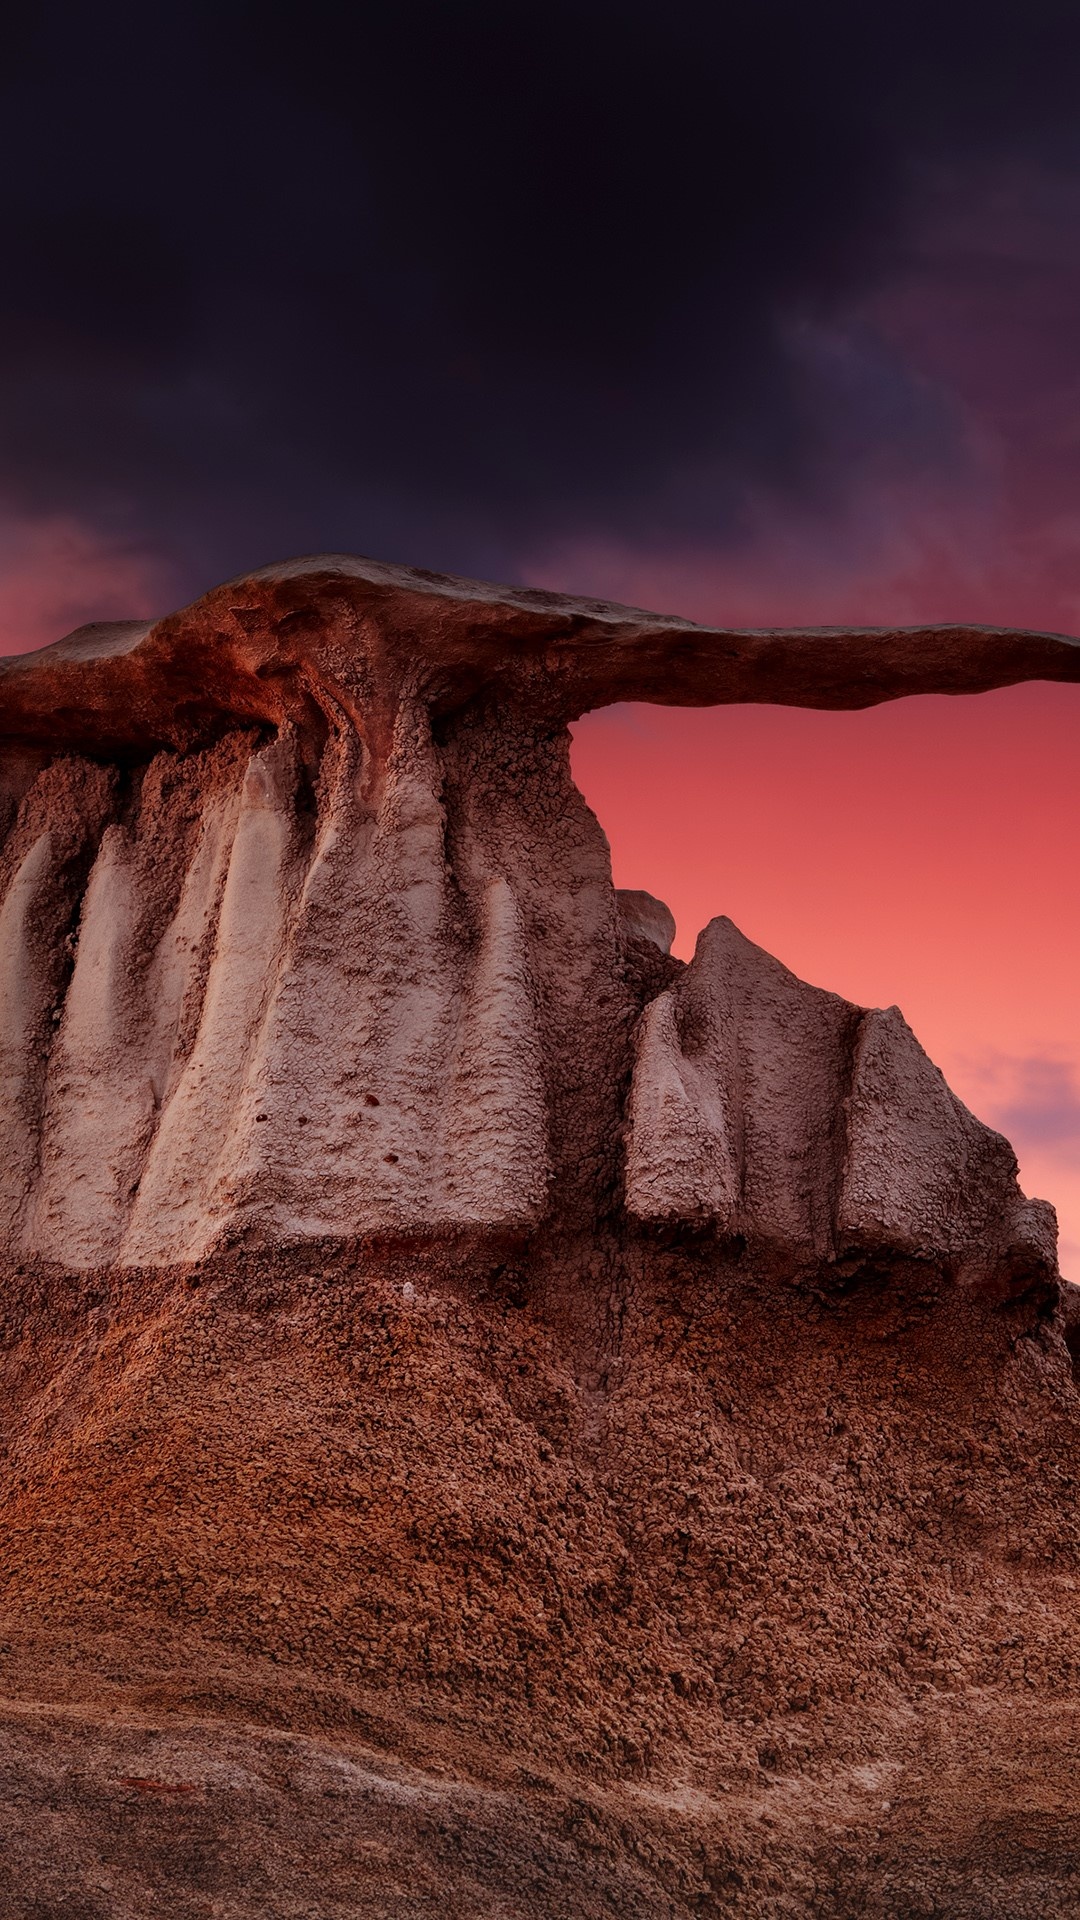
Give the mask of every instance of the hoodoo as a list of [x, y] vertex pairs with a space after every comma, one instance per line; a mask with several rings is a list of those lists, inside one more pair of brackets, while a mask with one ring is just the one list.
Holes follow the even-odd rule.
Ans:
[[1080, 1549], [1069, 1293], [1058, 1280], [1053, 1209], [1020, 1193], [1012, 1149], [957, 1101], [896, 1009], [865, 1010], [805, 984], [718, 917], [683, 965], [662, 903], [613, 889], [606, 839], [570, 777], [568, 720], [611, 700], [859, 707], [917, 692], [972, 693], [1029, 678], [1080, 681], [1080, 642], [981, 627], [743, 632], [331, 556], [264, 569], [155, 624], [85, 628], [40, 653], [0, 663], [0, 929], [4, 1442], [0, 1763], [17, 1789], [0, 1877], [5, 1913], [331, 1915], [996, 1915], [1078, 1911], [1074, 1616]]

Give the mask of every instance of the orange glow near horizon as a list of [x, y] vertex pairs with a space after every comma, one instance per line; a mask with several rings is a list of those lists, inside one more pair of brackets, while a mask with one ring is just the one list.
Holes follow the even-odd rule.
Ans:
[[1054, 1201], [1060, 1213], [1063, 1269], [1080, 1280], [1080, 1062], [1080, 688], [1037, 684], [969, 698], [918, 697], [855, 713], [820, 713], [772, 706], [694, 710], [633, 706], [591, 714], [574, 729], [575, 776], [609, 834], [616, 885], [644, 888], [666, 900], [678, 922], [677, 953], [689, 958], [702, 925], [721, 912], [805, 979], [867, 1005], [898, 1005], [962, 1099], [1013, 1140], [1026, 1190]]

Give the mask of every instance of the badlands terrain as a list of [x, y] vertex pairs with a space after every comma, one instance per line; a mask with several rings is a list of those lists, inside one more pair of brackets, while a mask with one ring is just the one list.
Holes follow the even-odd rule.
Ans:
[[6, 1415], [0, 1447], [0, 1913], [9, 1920], [541, 1920], [947, 1916], [1012, 1920], [1080, 1913], [1080, 1400], [1074, 1374], [1080, 1319], [1057, 1272], [1053, 1208], [1019, 1192], [1012, 1149], [958, 1103], [896, 1009], [862, 1009], [803, 983], [718, 916], [683, 965], [662, 903], [613, 889], [606, 839], [570, 778], [567, 722], [614, 699], [858, 707], [916, 692], [972, 693], [1027, 678], [1080, 680], [1077, 641], [983, 628], [743, 633], [332, 556], [266, 569], [157, 624], [90, 628], [0, 667], [1, 1363]]

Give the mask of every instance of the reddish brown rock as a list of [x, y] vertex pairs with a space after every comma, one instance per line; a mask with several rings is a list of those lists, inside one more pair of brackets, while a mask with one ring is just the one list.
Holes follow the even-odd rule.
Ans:
[[896, 1011], [863, 1010], [806, 985], [718, 919], [682, 967], [662, 903], [612, 889], [606, 841], [569, 777], [567, 719], [611, 698], [860, 705], [914, 691], [972, 691], [1026, 677], [1080, 679], [1076, 641], [982, 629], [738, 635], [589, 603], [324, 558], [237, 581], [159, 626], [92, 629], [0, 670], [4, 837], [0, 852], [2, 1377], [0, 1664], [1, 1910], [12, 1915], [461, 1916], [1031, 1916], [1078, 1911], [1075, 1610], [1080, 1572], [1074, 1310], [1056, 1278], [1052, 1210], [1019, 1194], [1012, 1150], [957, 1102]]
[[665, 955], [669, 954], [676, 934], [676, 923], [673, 915], [664, 903], [643, 890], [619, 889], [616, 893], [617, 909], [624, 934], [631, 941], [647, 941]]

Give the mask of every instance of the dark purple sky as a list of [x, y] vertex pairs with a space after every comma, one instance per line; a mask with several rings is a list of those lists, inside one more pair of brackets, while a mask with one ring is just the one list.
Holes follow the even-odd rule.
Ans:
[[54, 631], [63, 617], [170, 603], [236, 571], [296, 551], [336, 547], [455, 570], [607, 588], [711, 613], [730, 603], [769, 616], [952, 611], [1079, 625], [1080, 137], [1080, 9], [1070, 4], [826, 4], [665, 0], [385, 1], [381, 4], [43, 4], [8, 33], [0, 85], [0, 216], [6, 269], [0, 294], [0, 556], [9, 562], [0, 610], [7, 645]]

